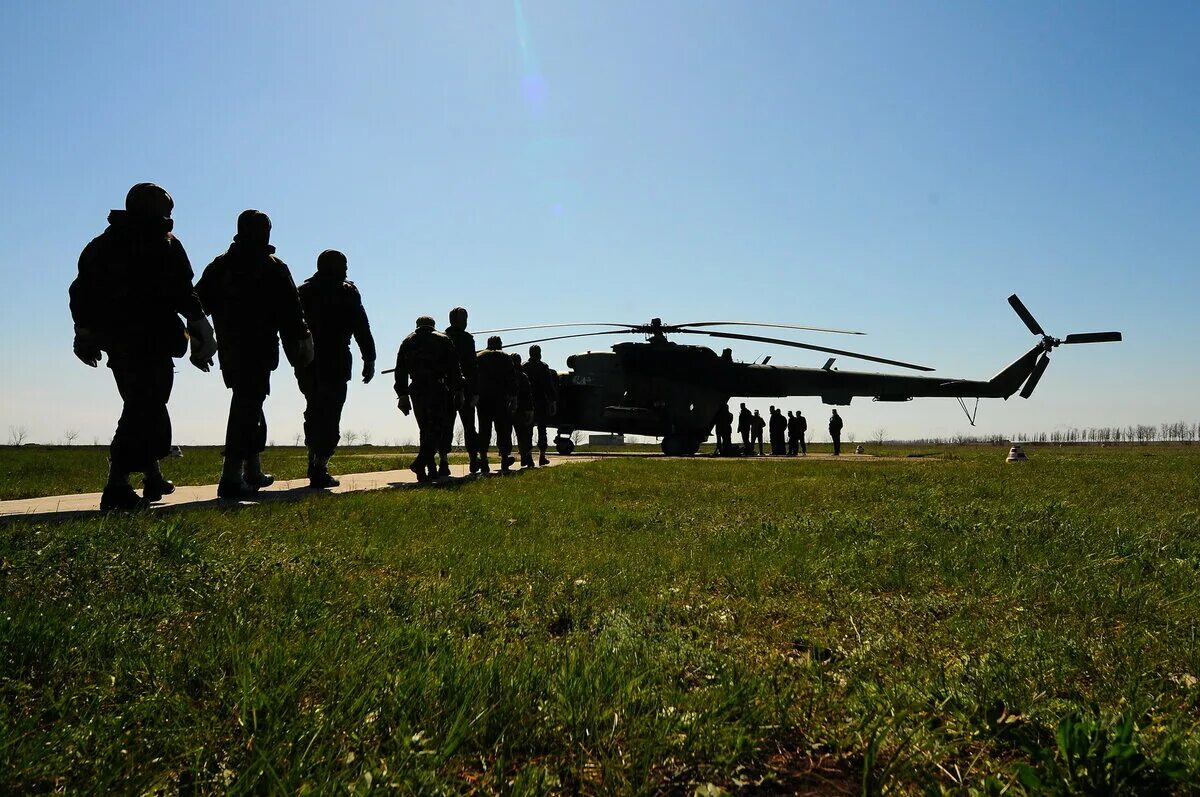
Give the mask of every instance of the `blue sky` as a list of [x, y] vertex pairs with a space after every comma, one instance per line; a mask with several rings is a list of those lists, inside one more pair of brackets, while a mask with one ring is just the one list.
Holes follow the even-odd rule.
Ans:
[[[1033, 399], [984, 402], [977, 431], [996, 432], [1200, 419], [1197, 246], [1200, 241], [1200, 8], [1193, 4], [553, 2], [171, 4], [167, 3], [8, 3], [0, 7], [1, 202], [0, 431], [23, 425], [33, 440], [54, 442], [68, 429], [107, 443], [120, 407], [110, 376], [74, 360], [66, 295], [80, 251], [135, 181], [160, 182], [176, 198], [176, 229], [198, 272], [228, 245], [238, 212], [252, 206], [271, 214], [278, 253], [301, 281], [325, 247], [344, 250], [386, 360], [419, 315], [467, 306], [475, 329], [542, 321], [737, 318], [863, 329], [853, 344], [871, 353], [930, 364], [949, 377], [989, 377], [1034, 342], [1004, 300], [1017, 291], [1051, 334], [1120, 328], [1125, 343], [1060, 349]], [[952, 399], [880, 405], [858, 400], [842, 413], [861, 439], [879, 427], [898, 438], [972, 432]], [[171, 404], [179, 443], [219, 442], [228, 397], [218, 377], [183, 364]], [[352, 387], [342, 428], [371, 431], [374, 442], [415, 437], [413, 422], [397, 414], [387, 378]], [[276, 372], [268, 412], [273, 440], [290, 443], [301, 426], [301, 400], [289, 371]], [[734, 356], [815, 367], [824, 357], [747, 343]], [[546, 345], [547, 359], [560, 368], [569, 353], [600, 345], [583, 340]], [[779, 402], [823, 418], [828, 410], [808, 397]]]

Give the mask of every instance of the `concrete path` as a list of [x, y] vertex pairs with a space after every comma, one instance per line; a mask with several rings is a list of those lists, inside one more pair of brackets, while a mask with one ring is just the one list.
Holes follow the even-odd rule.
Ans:
[[[152, 509], [249, 506], [270, 501], [295, 500], [327, 494], [417, 486], [416, 475], [407, 469], [338, 475], [341, 485], [329, 490], [308, 489], [308, 478], [278, 481], [259, 492], [254, 500], [219, 499], [216, 494], [217, 485], [187, 486], [177, 485], [175, 492], [152, 505]], [[99, 512], [101, 492], [0, 501], [0, 522], [28, 516], [67, 518]], [[451, 484], [478, 478], [501, 478], [494, 462], [492, 474], [471, 476], [464, 462], [451, 467], [452, 475], [429, 484]], [[589, 457], [556, 457], [551, 457], [551, 466], [572, 462], [594, 461]], [[514, 468], [513, 474], [520, 473], [520, 469]]]

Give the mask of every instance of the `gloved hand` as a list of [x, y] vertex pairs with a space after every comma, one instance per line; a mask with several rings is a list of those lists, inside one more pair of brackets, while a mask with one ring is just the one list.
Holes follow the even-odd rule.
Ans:
[[399, 410], [401, 411], [403, 415], [407, 416], [412, 412], [411, 398], [407, 395], [403, 395], [398, 397], [397, 405]]
[[191, 353], [189, 359], [192, 364], [201, 371], [208, 372], [213, 364], [212, 359], [217, 351], [217, 344], [213, 328], [205, 316], [201, 315], [196, 319], [188, 320], [187, 329], [190, 340]]
[[456, 411], [462, 408], [465, 402], [464, 392], [460, 390], [453, 393], [453, 406]]
[[547, 412], [548, 416], [552, 417], [556, 415], [557, 406], [555, 401], [550, 401], [547, 406]]
[[300, 340], [297, 349], [297, 357], [302, 368], [312, 363], [315, 355], [314, 342], [310, 332], [304, 338]]
[[75, 324], [73, 350], [75, 355], [81, 362], [94, 368], [100, 360], [102, 353], [95, 335], [88, 329]]
[[363, 362], [362, 379], [364, 384], [369, 383], [373, 378], [375, 374], [375, 362], [372, 360], [368, 360]]
[[517, 406], [518, 401], [516, 396], [510, 396], [507, 401], [507, 407], [510, 414], [515, 413]]

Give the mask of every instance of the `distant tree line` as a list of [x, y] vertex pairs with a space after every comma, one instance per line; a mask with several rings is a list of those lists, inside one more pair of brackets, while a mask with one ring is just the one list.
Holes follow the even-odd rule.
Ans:
[[946, 438], [924, 438], [901, 441], [916, 444], [947, 445], [983, 444], [1000, 445], [1013, 441], [1032, 443], [1065, 444], [1091, 443], [1112, 444], [1126, 443], [1139, 444], [1154, 442], [1173, 442], [1192, 443], [1200, 438], [1200, 423], [1180, 421], [1171, 423], [1081, 428], [1074, 427], [1047, 432], [1043, 431], [1031, 433], [1023, 432], [1007, 435], [995, 434], [976, 436], [959, 434]]

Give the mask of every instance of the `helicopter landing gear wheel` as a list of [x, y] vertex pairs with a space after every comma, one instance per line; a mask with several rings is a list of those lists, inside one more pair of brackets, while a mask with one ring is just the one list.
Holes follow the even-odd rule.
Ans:
[[664, 455], [675, 457], [683, 457], [692, 456], [698, 451], [701, 441], [694, 437], [682, 434], [670, 434], [662, 439], [661, 448]]
[[559, 454], [564, 456], [572, 454], [575, 448], [575, 443], [568, 437], [558, 437], [554, 440], [556, 449]]

